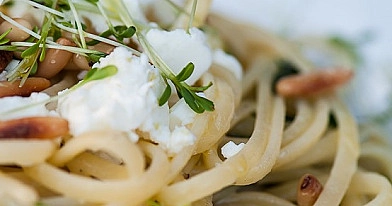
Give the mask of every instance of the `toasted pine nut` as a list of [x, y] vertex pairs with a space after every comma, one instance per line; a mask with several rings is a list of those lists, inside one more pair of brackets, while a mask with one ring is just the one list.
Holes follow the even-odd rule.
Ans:
[[305, 174], [300, 180], [298, 185], [297, 194], [297, 204], [300, 206], [310, 206], [314, 204], [319, 196], [323, 189], [322, 185], [315, 176], [309, 174]]
[[[7, 21], [5, 21], [0, 24], [0, 33], [4, 33], [5, 32], [9, 29], [11, 28], [12, 29], [10, 33], [5, 37], [11, 40], [9, 41], [23, 41], [27, 39], [30, 35], [17, 27], [9, 22]], [[14, 20], [18, 23], [31, 30], [33, 28], [31, 24], [26, 20], [22, 18], [16, 18], [12, 20]]]
[[310, 96], [325, 92], [330, 91], [343, 84], [348, 82], [352, 78], [353, 74], [353, 70], [343, 69], [338, 69], [334, 69], [322, 70], [311, 73], [294, 75], [288, 76], [281, 79], [277, 82], [276, 89], [277, 93], [282, 96], [287, 97], [301, 97]]
[[80, 69], [84, 70], [88, 70], [92, 67], [90, 67], [88, 62], [85, 56], [83, 56], [79, 54], [74, 54], [72, 58], [72, 62]]
[[69, 133], [68, 121], [65, 119], [57, 117], [27, 117], [23, 118], [5, 121], [0, 121], [0, 139], [47, 139], [54, 138], [66, 135]]
[[93, 46], [89, 47], [91, 49], [106, 53], [107, 54], [111, 53], [115, 47], [109, 44], [102, 42], [99, 43]]
[[[39, 63], [38, 67], [37, 72], [35, 76], [47, 78], [51, 78], [61, 71], [69, 61], [72, 57], [72, 53], [68, 51], [57, 49], [48, 49], [45, 58], [42, 62]], [[75, 44], [71, 41], [65, 38], [60, 38], [55, 42], [61, 45], [67, 46], [71, 46]]]
[[51, 83], [50, 82], [50, 81], [44, 78], [38, 77], [30, 77], [28, 78], [27, 78], [23, 85], [23, 86], [20, 87], [20, 80], [14, 81], [15, 82], [4, 81], [0, 81], [0, 99], [1, 97], [10, 96], [28, 96], [33, 92], [38, 92], [43, 90], [49, 87]]

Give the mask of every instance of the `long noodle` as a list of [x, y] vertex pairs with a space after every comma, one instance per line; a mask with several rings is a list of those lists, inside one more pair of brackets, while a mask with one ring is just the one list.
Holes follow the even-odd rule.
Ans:
[[[392, 205], [392, 150], [382, 133], [359, 126], [341, 98], [339, 89], [313, 96], [286, 98], [273, 90], [279, 67], [278, 60], [284, 60], [293, 64], [301, 74], [314, 72], [313, 65], [306, 60], [293, 44], [262, 29], [225, 19], [199, 10], [195, 15], [195, 25], [214, 30], [225, 49], [239, 59], [243, 67], [243, 78], [239, 79], [226, 67], [213, 63], [207, 72], [203, 74], [196, 84], [207, 85], [210, 81], [212, 85], [203, 94], [214, 102], [215, 110], [197, 114], [187, 127], [195, 137], [195, 143], [184, 147], [179, 152], [170, 154], [154, 141], [144, 137], [143, 131], [134, 131], [140, 138], [135, 142], [130, 139], [127, 133], [105, 129], [86, 132], [80, 135], [59, 137], [52, 140], [0, 139], [0, 205], [72, 205], [177, 206], [192, 205], [196, 206], [209, 205], [225, 206], [238, 205], [275, 205], [290, 206], [298, 204], [301, 177], [305, 174], [313, 174], [324, 188], [311, 204], [322, 206], [329, 205]], [[68, 71], [52, 80], [54, 84], [43, 92], [53, 96], [77, 83], [76, 73]], [[223, 154], [224, 146], [232, 142], [244, 146], [229, 157]], [[181, 27], [188, 24], [189, 15], [182, 12], [172, 26]], [[52, 110], [58, 106], [55, 101], [45, 106]], [[209, 7], [209, 1], [200, 8]], [[233, 28], [238, 28], [233, 36]], [[189, 2], [185, 8], [191, 8]]]

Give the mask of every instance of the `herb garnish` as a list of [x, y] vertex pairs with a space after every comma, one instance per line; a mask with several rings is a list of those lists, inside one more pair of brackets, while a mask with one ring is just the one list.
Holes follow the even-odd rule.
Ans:
[[[22, 59], [16, 69], [12, 70], [7, 77], [9, 81], [13, 81], [17, 79], [22, 79], [21, 87], [28, 76], [35, 73], [38, 66], [38, 61], [42, 61], [45, 57], [46, 48], [54, 48], [68, 51], [86, 56], [91, 65], [108, 54], [88, 49], [88, 46], [92, 46], [102, 42], [115, 46], [122, 46], [128, 48], [134, 55], [140, 55], [140, 52], [126, 46], [124, 40], [135, 36], [143, 50], [147, 55], [154, 66], [159, 69], [166, 85], [166, 89], [158, 100], [160, 106], [164, 104], [169, 100], [172, 93], [173, 86], [179, 98], [183, 98], [192, 110], [198, 113], [215, 110], [213, 102], [199, 94], [212, 86], [212, 82], [205, 86], [190, 86], [185, 82], [191, 75], [195, 68], [194, 64], [190, 62], [176, 75], [154, 50], [147, 40], [144, 35], [151, 25], [145, 25], [134, 21], [131, 14], [127, 10], [122, 0], [116, 0], [110, 1], [110, 7], [117, 8], [115, 14], [108, 8], [103, 5], [103, 0], [88, 0], [75, 2], [71, 0], [22, 0], [25, 2], [45, 12], [45, 18], [41, 29], [29, 30], [21, 25], [15, 25], [31, 35], [31, 41], [19, 42], [10, 42], [5, 39], [6, 33], [0, 35], [0, 49], [4, 50], [17, 51], [23, 48], [27, 47], [22, 53]], [[105, 19], [108, 29], [98, 35], [86, 32], [86, 26], [81, 21], [79, 15], [79, 10], [89, 11], [100, 15]], [[78, 46], [66, 46], [60, 45], [54, 42], [60, 35], [62, 30], [71, 33], [74, 41]], [[195, 14], [197, 0], [194, 0], [191, 14], [189, 14], [189, 22], [186, 29], [188, 34]], [[123, 25], [113, 25], [112, 20], [121, 21]], [[1, 18], [13, 20], [0, 12]], [[13, 0], [2, 2], [3, 5]], [[114, 36], [115, 40], [109, 38]], [[95, 78], [94, 74], [91, 78]]]

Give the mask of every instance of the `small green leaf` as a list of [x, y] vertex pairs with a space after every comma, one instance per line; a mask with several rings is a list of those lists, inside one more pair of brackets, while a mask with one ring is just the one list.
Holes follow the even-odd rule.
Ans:
[[88, 2], [94, 4], [98, 3], [99, 0], [85, 0]]
[[197, 103], [196, 98], [197, 98], [196, 95], [187, 89], [183, 87], [181, 87], [183, 88], [179, 91], [187, 104], [188, 104], [189, 107], [197, 113], [203, 113], [205, 110]]
[[213, 85], [212, 82], [209, 82], [209, 84], [205, 86], [193, 87], [190, 88], [191, 91], [198, 92], [203, 92], [205, 91]]
[[40, 55], [39, 60], [41, 62], [45, 59], [46, 53], [46, 44], [43, 44]]
[[180, 73], [176, 75], [177, 80], [181, 82], [184, 81], [190, 77], [194, 70], [194, 64], [191, 62], [189, 63], [182, 69]]
[[112, 33], [116, 38], [119, 41], [123, 41], [124, 38], [128, 38], [132, 37], [135, 33], [136, 32], [136, 28], [133, 26], [127, 27], [123, 25], [118, 25], [116, 26], [111, 28], [112, 32]]
[[37, 52], [38, 52], [39, 48], [39, 44], [37, 43], [35, 44], [24, 51], [22, 52], [21, 57], [24, 58], [28, 56], [32, 55]]
[[96, 53], [91, 53], [87, 54], [88, 57], [90, 61], [94, 63], [99, 61], [99, 59], [106, 56], [108, 54], [101, 52], [94, 52]]
[[135, 34], [136, 30], [137, 29], [133, 26], [131, 26], [127, 28], [120, 33], [121, 37], [125, 38], [129, 38], [133, 36]]
[[116, 74], [118, 70], [116, 66], [112, 65], [109, 65], [99, 69], [98, 68], [94, 68], [89, 71], [86, 75], [84, 79], [84, 81], [88, 81], [99, 80], [107, 77], [112, 76]]
[[165, 104], [169, 99], [171, 94], [171, 88], [169, 84], [168, 83], [163, 93], [159, 99], [158, 102], [159, 102], [159, 106], [161, 106]]
[[[104, 38], [108, 37], [113, 34], [111, 30], [109, 29], [103, 32], [98, 36], [102, 37], [106, 37]], [[88, 44], [86, 45], [93, 46], [101, 42], [101, 41], [93, 39], [85, 43]]]
[[200, 96], [197, 99], [197, 101], [201, 107], [205, 109], [207, 111], [214, 111], [215, 107], [214, 109], [214, 103], [208, 99]]
[[118, 71], [117, 67], [113, 65], [109, 65], [102, 68], [93, 68], [90, 70], [88, 72], [85, 76], [82, 81], [81, 81], [70, 89], [75, 89], [87, 83], [95, 80], [99, 80], [115, 75]]
[[12, 29], [11, 28], [9, 29], [2, 34], [0, 36], [0, 41], [1, 39], [0, 43], [1, 41], [0, 45], [3, 44], [5, 44], [9, 42], [10, 40], [6, 38], [5, 38], [8, 34], [9, 33], [10, 33]]
[[3, 45], [8, 43], [9, 41], [10, 43], [10, 40], [5, 38], [4, 39], [0, 39], [0, 45]]
[[36, 73], [38, 69], [38, 65], [37, 62], [34, 62], [34, 63], [29, 73], [29, 75], [32, 75]]

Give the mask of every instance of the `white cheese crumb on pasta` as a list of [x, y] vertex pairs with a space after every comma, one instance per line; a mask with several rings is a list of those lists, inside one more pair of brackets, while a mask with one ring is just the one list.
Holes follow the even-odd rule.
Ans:
[[226, 158], [229, 158], [237, 154], [245, 145], [244, 143], [237, 144], [232, 141], [228, 141], [223, 147], [222, 145], [221, 151], [222, 155]]
[[201, 76], [204, 73], [208, 70], [212, 62], [212, 52], [207, 43], [207, 39], [204, 33], [200, 30], [196, 28], [191, 28], [188, 33], [182, 29], [178, 29], [171, 31], [166, 31], [158, 29], [151, 29], [146, 35], [147, 40], [158, 54], [168, 66], [172, 69], [175, 74], [178, 74], [190, 61], [195, 65], [195, 70], [190, 77], [185, 82], [191, 85], [195, 83]]
[[196, 138], [185, 126], [191, 123], [195, 117], [195, 113], [180, 99], [170, 110], [167, 103], [162, 106], [158, 106], [158, 99], [166, 86], [162, 79], [158, 70], [149, 63], [147, 56], [142, 54], [139, 58], [124, 48], [118, 47], [111, 54], [106, 57], [101, 59], [94, 67], [101, 68], [110, 65], [116, 66], [118, 70], [116, 75], [99, 80], [90, 82], [66, 95], [60, 97], [58, 104], [58, 113], [69, 121], [70, 130], [72, 135], [77, 136], [85, 132], [104, 130], [115, 130], [128, 133], [129, 138], [134, 142], [138, 141], [141, 136], [157, 143], [170, 154], [174, 154], [178, 152], [186, 146], [194, 144]]

